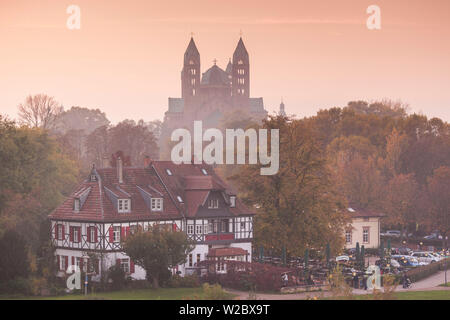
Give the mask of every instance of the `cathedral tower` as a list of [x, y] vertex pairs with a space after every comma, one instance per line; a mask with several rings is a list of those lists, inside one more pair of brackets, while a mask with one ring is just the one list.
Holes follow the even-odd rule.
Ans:
[[249, 56], [241, 37], [233, 54], [232, 69], [232, 92], [233, 100], [238, 104], [243, 104], [248, 103], [249, 96], [249, 90], [250, 86], [249, 81], [250, 77], [249, 76]]
[[198, 90], [200, 85], [200, 55], [198, 50], [192, 37], [184, 54], [184, 61], [183, 68], [181, 73], [182, 93], [182, 98], [186, 101], [190, 100], [198, 94]]

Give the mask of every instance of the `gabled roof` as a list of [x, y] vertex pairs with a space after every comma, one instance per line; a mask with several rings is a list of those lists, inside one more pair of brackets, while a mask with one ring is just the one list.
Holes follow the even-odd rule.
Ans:
[[[58, 207], [49, 215], [49, 219], [56, 219], [86, 221], [112, 221], [171, 220], [186, 217], [195, 217], [200, 206], [204, 204], [210, 192], [215, 191], [230, 195], [237, 194], [217, 176], [212, 167], [205, 164], [183, 164], [177, 165], [169, 161], [153, 161], [147, 168], [123, 167], [123, 184], [118, 182], [116, 168], [109, 168], [97, 169], [98, 181], [86, 180]], [[123, 198], [131, 199], [131, 211], [127, 213], [118, 213], [116, 207], [112, 201]], [[240, 215], [252, 215], [253, 213], [237, 199], [235, 208], [228, 208], [227, 213], [235, 216]], [[151, 197], [163, 198], [163, 212], [151, 211], [149, 203]], [[74, 212], [74, 199], [89, 188], [89, 192], [82, 207], [78, 212]], [[172, 175], [167, 174], [167, 169], [171, 171]], [[179, 196], [183, 202], [177, 201]]]

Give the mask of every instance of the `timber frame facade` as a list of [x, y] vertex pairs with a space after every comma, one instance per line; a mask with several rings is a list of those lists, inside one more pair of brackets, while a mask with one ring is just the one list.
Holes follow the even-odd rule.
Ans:
[[88, 177], [63, 204], [53, 211], [49, 216], [51, 224], [51, 237], [59, 267], [58, 275], [63, 276], [71, 263], [86, 268], [90, 260], [89, 256], [102, 256], [101, 261], [93, 267], [98, 276], [115, 264], [120, 264], [129, 275], [137, 279], [145, 278], [145, 271], [136, 265], [122, 252], [121, 242], [138, 227], [144, 230], [156, 224], [175, 232], [185, 232], [189, 239], [196, 241], [195, 249], [188, 255], [186, 263], [180, 265], [172, 271], [183, 275], [197, 271], [197, 267], [201, 261], [206, 260], [218, 249], [235, 248], [231, 251], [240, 257], [245, 256], [245, 261], [251, 261], [251, 244], [253, 236], [253, 213], [236, 197], [236, 193], [221, 180], [210, 166], [203, 164], [186, 164], [176, 165], [169, 161], [149, 161], [143, 168], [123, 167], [120, 156], [113, 160], [115, 167], [98, 169], [93, 167]]

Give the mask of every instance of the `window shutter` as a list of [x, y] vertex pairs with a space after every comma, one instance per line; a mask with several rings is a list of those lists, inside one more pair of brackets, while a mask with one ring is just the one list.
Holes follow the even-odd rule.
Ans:
[[65, 229], [64, 225], [61, 225], [62, 231], [62, 239], [60, 240], [64, 240], [65, 238]]
[[68, 256], [63, 257], [65, 258], [65, 267], [67, 271], [68, 265]]
[[98, 243], [98, 232], [97, 234], [98, 231], [96, 227], [94, 227], [95, 229], [94, 228], [95, 239], [95, 243]]
[[69, 234], [70, 242], [73, 242], [73, 229], [75, 228], [71, 227], [69, 229]]
[[125, 231], [126, 233], [125, 227], [121, 227], [121, 234], [120, 239], [123, 240], [126, 238], [126, 234]]
[[58, 268], [56, 269], [61, 270], [60, 257], [61, 256], [57, 255], [57, 262]]
[[109, 230], [109, 242], [112, 243], [114, 242], [114, 232], [113, 227], [110, 227]]
[[72, 261], [72, 265], [75, 265], [75, 258], [76, 257], [72, 256], [71, 261]]
[[135, 271], [135, 267], [134, 263], [130, 258], [130, 273], [134, 273]]
[[172, 226], [172, 231], [176, 231], [177, 230], [177, 226], [176, 223], [173, 223]]
[[91, 228], [93, 227], [87, 227], [87, 242], [90, 243], [91, 241]]

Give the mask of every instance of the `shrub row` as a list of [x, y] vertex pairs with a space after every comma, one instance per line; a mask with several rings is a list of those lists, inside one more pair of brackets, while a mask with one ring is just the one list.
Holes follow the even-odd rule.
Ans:
[[412, 269], [407, 272], [407, 276], [411, 279], [412, 282], [416, 282], [423, 279], [428, 277], [441, 270], [448, 269], [450, 265], [450, 258], [448, 258], [438, 262], [432, 263], [428, 265], [419, 267]]

